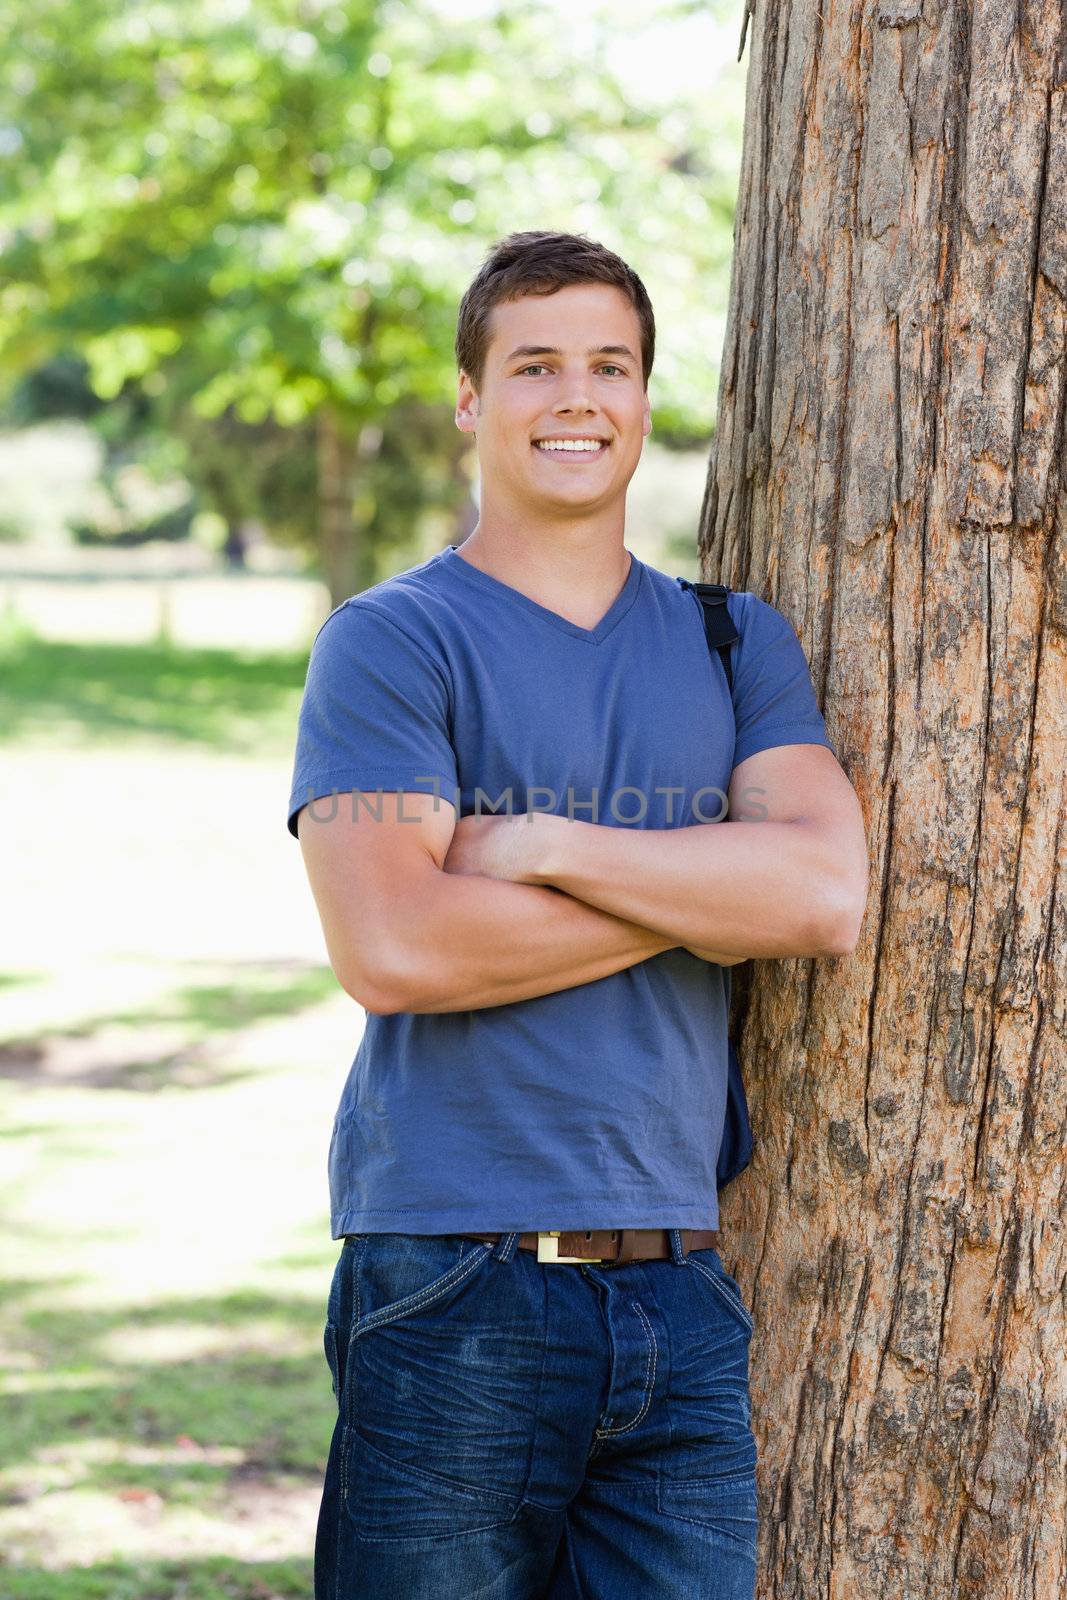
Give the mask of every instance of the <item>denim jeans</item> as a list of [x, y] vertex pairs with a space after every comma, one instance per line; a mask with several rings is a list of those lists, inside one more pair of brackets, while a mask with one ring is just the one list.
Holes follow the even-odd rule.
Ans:
[[494, 1244], [457, 1235], [357, 1234], [344, 1239], [329, 1293], [324, 1344], [339, 1410], [327, 1464], [315, 1544], [315, 1600], [615, 1600], [632, 1595], [647, 1600], [751, 1600], [756, 1585], [756, 1442], [750, 1427], [749, 1344], [754, 1325], [736, 1283], [712, 1247], [683, 1254], [679, 1232], [671, 1230], [672, 1258], [621, 1264], [542, 1264], [509, 1233]]

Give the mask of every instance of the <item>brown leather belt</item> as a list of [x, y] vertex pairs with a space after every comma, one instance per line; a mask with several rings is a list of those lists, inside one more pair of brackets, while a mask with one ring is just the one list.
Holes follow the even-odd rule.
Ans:
[[[635, 1260], [668, 1259], [672, 1256], [670, 1230], [665, 1228], [639, 1229], [616, 1229], [527, 1232], [518, 1235], [519, 1248], [535, 1251], [541, 1263], [599, 1262], [621, 1264]], [[722, 1230], [680, 1229], [682, 1248], [684, 1255], [692, 1249], [718, 1248]], [[492, 1233], [462, 1233], [463, 1237], [495, 1242], [506, 1236], [502, 1232]]]

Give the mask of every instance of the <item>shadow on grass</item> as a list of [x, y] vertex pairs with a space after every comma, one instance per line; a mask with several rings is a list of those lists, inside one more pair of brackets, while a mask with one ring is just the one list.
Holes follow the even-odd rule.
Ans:
[[0, 1557], [4, 1600], [308, 1600], [312, 1592], [312, 1561], [242, 1562], [224, 1558], [203, 1558], [199, 1560], [119, 1563], [111, 1562], [91, 1566], [49, 1571], [21, 1566], [4, 1566]]
[[[248, 1289], [216, 1297], [178, 1298], [106, 1313], [62, 1305], [63, 1287], [75, 1281], [68, 1273], [46, 1291], [60, 1302], [41, 1309], [41, 1281], [9, 1280], [0, 1284], [0, 1329], [10, 1360], [0, 1452], [0, 1508], [38, 1507], [32, 1547], [48, 1547], [48, 1492], [89, 1493], [151, 1503], [161, 1511], [190, 1507], [222, 1524], [258, 1513], [268, 1526], [280, 1499], [297, 1492], [304, 1498], [320, 1489], [337, 1412], [322, 1342], [329, 1264], [323, 1264], [321, 1301]], [[85, 1596], [155, 1600], [165, 1595], [214, 1600], [223, 1595], [259, 1600], [272, 1596], [310, 1596], [313, 1527], [308, 1528], [308, 1558], [249, 1563], [230, 1558], [114, 1562], [46, 1570], [24, 1564], [24, 1548], [11, 1548], [8, 1566], [0, 1556], [0, 1592], [6, 1600], [78, 1600]], [[285, 1351], [270, 1354], [271, 1330]]]
[[[263, 1069], [245, 1070], [213, 1061], [212, 1053], [219, 1036], [275, 1018], [289, 1018], [336, 997], [339, 986], [331, 968], [289, 960], [260, 962], [209, 963], [218, 982], [177, 987], [172, 993], [144, 1006], [94, 1015], [64, 1027], [0, 1040], [0, 1078], [29, 1086], [114, 1089], [149, 1093], [173, 1087], [196, 1089], [223, 1087], [260, 1074]], [[175, 1036], [153, 1054], [152, 1030]]]
[[244, 756], [278, 755], [291, 747], [297, 706], [307, 667], [307, 650], [264, 653], [178, 646], [167, 642], [128, 644], [53, 642], [20, 633], [0, 638], [0, 742], [11, 744], [24, 740], [57, 739], [111, 745], [136, 738]]
[[[153, 1488], [169, 1499], [201, 1498], [206, 1482], [220, 1483], [252, 1473], [313, 1475], [324, 1466], [336, 1410], [322, 1339], [331, 1268], [323, 1264], [321, 1301], [245, 1289], [229, 1295], [155, 1300], [154, 1304], [100, 1312], [62, 1305], [40, 1309], [41, 1283], [3, 1282], [7, 1346], [32, 1362], [28, 1387], [9, 1382], [0, 1460], [6, 1482], [44, 1453], [48, 1458], [92, 1439], [113, 1442], [115, 1460], [83, 1462], [76, 1468], [77, 1487]], [[179, 1443], [185, 1438], [201, 1451], [228, 1449], [240, 1454], [238, 1463], [214, 1463]], [[122, 1450], [154, 1447], [168, 1459], [122, 1461]], [[269, 1353], [270, 1324], [299, 1352]], [[121, 1357], [106, 1348], [114, 1335], [123, 1343]], [[17, 1302], [28, 1299], [16, 1323], [12, 1319]], [[144, 1338], [145, 1359], [136, 1355], [138, 1336]], [[169, 1341], [173, 1355], [159, 1356]]]

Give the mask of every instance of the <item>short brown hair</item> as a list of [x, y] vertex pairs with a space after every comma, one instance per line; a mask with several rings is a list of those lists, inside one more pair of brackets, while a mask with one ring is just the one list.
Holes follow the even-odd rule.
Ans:
[[486, 354], [490, 340], [489, 323], [492, 306], [528, 295], [549, 294], [572, 283], [601, 282], [616, 286], [626, 294], [640, 321], [643, 382], [646, 391], [654, 357], [655, 325], [651, 301], [639, 276], [617, 254], [587, 236], [547, 231], [519, 231], [496, 243], [463, 296], [459, 309], [455, 351], [458, 367], [467, 374], [475, 389], [480, 391]]

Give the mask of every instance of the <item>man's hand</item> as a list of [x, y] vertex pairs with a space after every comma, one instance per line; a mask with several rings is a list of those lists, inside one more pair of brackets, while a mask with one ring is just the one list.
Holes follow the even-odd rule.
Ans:
[[[566, 824], [568, 820], [549, 813], [519, 813], [508, 815], [469, 815], [458, 820], [443, 865], [443, 870], [450, 873], [484, 876], [519, 883], [529, 881], [539, 871], [540, 853], [550, 830]], [[724, 966], [736, 965], [748, 957], [695, 946], [679, 946], [702, 960]]]
[[548, 819], [543, 813], [519, 813], [508, 815], [469, 815], [458, 819], [443, 864], [443, 870], [448, 873], [483, 876], [518, 883], [525, 882], [533, 863], [540, 825]]
[[654, 929], [693, 952], [722, 949], [744, 958], [835, 957], [855, 949], [866, 901], [868, 864], [862, 810], [857, 796], [832, 751], [822, 744], [800, 742], [756, 751], [733, 768], [728, 797], [731, 814], [753, 790], [763, 797], [759, 819], [705, 823], [661, 829], [605, 826], [546, 815], [540, 821], [559, 825], [544, 830], [529, 884], [547, 884], [641, 926]]
[[[565, 820], [548, 813], [523, 813], [508, 815], [469, 815], [458, 820], [443, 865], [446, 872], [490, 877], [520, 883], [537, 870], [538, 850], [544, 841], [547, 830]], [[728, 966], [738, 964], [748, 957], [694, 946], [679, 946], [703, 961]]]

